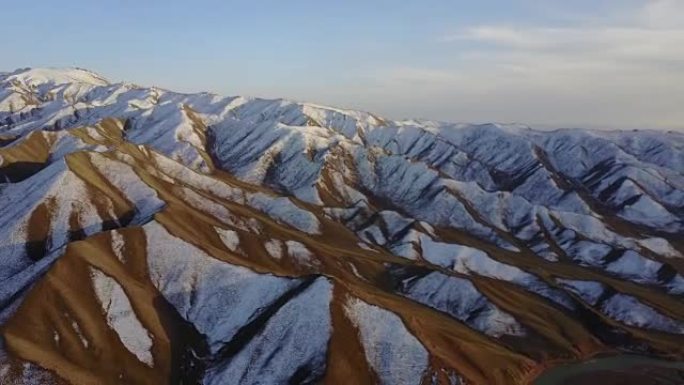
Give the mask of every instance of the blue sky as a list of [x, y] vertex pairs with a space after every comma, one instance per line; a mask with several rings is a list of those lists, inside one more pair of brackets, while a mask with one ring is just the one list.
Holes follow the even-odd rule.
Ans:
[[124, 80], [182, 91], [211, 91], [219, 94], [290, 98], [372, 111], [393, 118], [416, 117], [469, 122], [520, 122], [542, 127], [571, 126], [642, 128], [683, 128], [684, 119], [684, 0], [579, 0], [383, 1], [270, 1], [155, 1], [11, 1], [0, 0], [2, 47], [0, 70], [31, 66], [78, 66], [91, 69], [114, 81]]

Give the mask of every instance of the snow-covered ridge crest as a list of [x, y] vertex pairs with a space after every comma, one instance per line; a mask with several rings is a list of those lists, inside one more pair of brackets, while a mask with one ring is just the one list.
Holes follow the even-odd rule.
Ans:
[[50, 84], [59, 85], [71, 83], [81, 83], [90, 84], [96, 86], [101, 86], [108, 85], [109, 81], [102, 76], [94, 72], [85, 69], [73, 67], [75, 68], [30, 68], [20, 69], [12, 72], [0, 74], [0, 79], [3, 81], [17, 82], [31, 86], [38, 86], [42, 84]]

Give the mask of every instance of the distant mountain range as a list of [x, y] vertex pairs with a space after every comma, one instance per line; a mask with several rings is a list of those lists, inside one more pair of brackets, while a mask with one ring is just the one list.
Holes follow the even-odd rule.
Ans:
[[536, 130], [516, 125], [473, 125], [411, 120], [394, 122], [369, 113], [280, 100], [181, 93], [110, 81], [83, 69], [24, 69], [0, 76], [0, 384], [12, 384], [526, 384], [545, 367], [606, 352], [624, 351], [684, 360], [684, 134], [649, 131]]

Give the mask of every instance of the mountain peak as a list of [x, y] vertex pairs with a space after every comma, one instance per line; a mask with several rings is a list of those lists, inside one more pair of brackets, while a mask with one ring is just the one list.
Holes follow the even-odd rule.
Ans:
[[61, 68], [47, 67], [39, 68], [27, 68], [19, 69], [5, 75], [5, 80], [16, 81], [31, 86], [37, 86], [43, 84], [50, 84], [57, 85], [77, 83], [83, 83], [95, 86], [102, 86], [110, 83], [102, 76], [92, 71], [76, 67], [65, 67]]

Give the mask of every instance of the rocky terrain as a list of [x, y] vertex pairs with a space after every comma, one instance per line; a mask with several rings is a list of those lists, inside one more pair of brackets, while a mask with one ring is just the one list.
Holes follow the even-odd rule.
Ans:
[[473, 125], [410, 120], [392, 121], [367, 113], [281, 100], [180, 93], [114, 82], [82, 69], [24, 69], [0, 75], [0, 384], [527, 384], [545, 368], [602, 353], [631, 352], [669, 359], [684, 360], [684, 133], [649, 131], [534, 130], [518, 125]]

